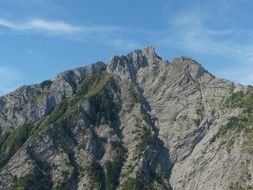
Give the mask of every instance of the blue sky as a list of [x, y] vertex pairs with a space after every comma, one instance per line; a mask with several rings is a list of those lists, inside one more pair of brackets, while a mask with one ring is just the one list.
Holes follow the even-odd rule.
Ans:
[[183, 55], [189, 56], [195, 59], [214, 75], [244, 84], [253, 84], [253, 1], [247, 0], [171, 0], [71, 0], [0, 0], [0, 95], [5, 94], [24, 84], [36, 83], [48, 79], [53, 79], [56, 74], [64, 70], [82, 66], [101, 60], [106, 62], [114, 55], [121, 55], [138, 48], [143, 48], [149, 45], [155, 45], [158, 54], [169, 61], [176, 57]]

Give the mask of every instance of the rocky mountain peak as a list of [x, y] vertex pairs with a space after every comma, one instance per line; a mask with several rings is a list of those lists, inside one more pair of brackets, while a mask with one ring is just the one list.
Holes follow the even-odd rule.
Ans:
[[186, 73], [190, 73], [193, 78], [198, 79], [205, 76], [214, 78], [212, 77], [215, 77], [209, 73], [204, 67], [195, 60], [189, 57], [185, 56], [181, 56], [181, 57], [176, 58], [170, 63], [176, 67], [182, 72]]
[[157, 55], [155, 51], [155, 47], [153, 46], [149, 46], [141, 50], [136, 50], [128, 54], [127, 56], [129, 59], [129, 60], [133, 62], [133, 64], [140, 67], [144, 67], [149, 65], [157, 63], [157, 62], [162, 59]]
[[142, 50], [139, 49], [134, 51], [127, 54], [127, 56], [114, 56], [109, 62], [107, 68], [107, 72], [112, 73], [119, 76], [124, 79], [135, 79], [136, 72], [141, 68], [147, 67], [147, 66], [158, 63], [162, 59], [156, 54], [155, 49], [153, 46], [148, 46], [150, 47], [145, 48]]

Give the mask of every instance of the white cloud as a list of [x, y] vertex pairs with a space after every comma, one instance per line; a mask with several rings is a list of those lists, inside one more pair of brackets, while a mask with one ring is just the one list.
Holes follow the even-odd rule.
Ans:
[[10, 20], [0, 18], [0, 27], [4, 27], [17, 32], [28, 32], [39, 33], [40, 35], [53, 36], [65, 36], [74, 40], [83, 42], [90, 41], [95, 42], [118, 49], [123, 50], [129, 50], [134, 48], [141, 47], [140, 43], [134, 39], [126, 36], [137, 33], [142, 33], [146, 32], [138, 29], [133, 30], [126, 28], [115, 26], [88, 25], [75, 25], [68, 23], [64, 21], [57, 21], [34, 18], [24, 21], [18, 22]]
[[14, 90], [20, 85], [19, 82], [22, 78], [20, 73], [17, 71], [13, 69], [6, 67], [0, 67], [0, 96], [8, 93]]
[[68, 23], [64, 21], [54, 20], [47, 20], [38, 18], [34, 18], [26, 20], [27, 21], [18, 22], [10, 20], [0, 18], [0, 26], [16, 31], [35, 32], [40, 32], [43, 34], [55, 34], [60, 35], [60, 34], [64, 35], [69, 34], [78, 34], [79, 36], [84, 35], [92, 35], [100, 33], [100, 34], [107, 33], [105, 34], [110, 34], [124, 31], [124, 28], [119, 27], [115, 26], [109, 26], [87, 25], [75, 25]]
[[82, 29], [81, 28], [64, 22], [62, 21], [48, 21], [40, 19], [33, 19], [23, 25], [24, 29], [29, 29], [34, 30], [32, 29], [46, 31], [54, 33], [73, 33], [78, 32]]
[[80, 27], [69, 24], [63, 21], [51, 21], [35, 18], [22, 22], [15, 22], [8, 20], [4, 19], [0, 19], [0, 26], [14, 30], [19, 31], [29, 31], [42, 32], [46, 32], [49, 34], [58, 34], [56, 35], [63, 34], [71, 34], [82, 31], [82, 28]]

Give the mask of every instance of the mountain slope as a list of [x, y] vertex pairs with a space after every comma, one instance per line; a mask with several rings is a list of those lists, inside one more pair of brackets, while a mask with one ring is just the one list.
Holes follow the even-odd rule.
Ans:
[[252, 123], [253, 93], [252, 89], [213, 76], [194, 60], [187, 57], [180, 57], [169, 63], [157, 55], [153, 47], [149, 47], [142, 50], [136, 50], [125, 56], [114, 56], [107, 65], [101, 62], [97, 62], [86, 67], [67, 71], [60, 74], [52, 81], [45, 81], [37, 85], [25, 86], [6, 96], [0, 98], [0, 127], [1, 131], [0, 144], [0, 189], [109, 189], [177, 189], [253, 189], [252, 172]]

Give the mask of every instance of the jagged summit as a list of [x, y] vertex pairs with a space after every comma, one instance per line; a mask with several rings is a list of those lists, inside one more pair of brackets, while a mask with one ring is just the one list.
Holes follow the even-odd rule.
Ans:
[[125, 79], [134, 79], [137, 71], [141, 68], [147, 67], [147, 66], [158, 63], [162, 59], [156, 54], [155, 49], [153, 46], [148, 46], [150, 47], [145, 48], [142, 50], [136, 50], [126, 55], [128, 56], [116, 56], [112, 58], [109, 62], [107, 66], [107, 70], [109, 73], [113, 73]]
[[132, 61], [134, 64], [138, 64], [140, 62], [144, 62], [142, 63], [144, 64], [139, 66], [141, 67], [149, 65], [154, 64], [161, 60], [161, 58], [157, 55], [155, 51], [155, 47], [153, 46], [149, 46], [141, 50], [135, 50], [127, 55], [127, 56], [131, 62]]
[[157, 54], [154, 46], [150, 46], [140, 50], [142, 49], [135, 50], [129, 53], [125, 56], [115, 56], [111, 58], [107, 66], [107, 72], [112, 73], [125, 79], [130, 79], [135, 80], [136, 76], [136, 72], [137, 73], [139, 69], [153, 65], [162, 62], [165, 64], [169, 64], [176, 65], [175, 67], [178, 67], [180, 71], [179, 73], [184, 73], [189, 72], [191, 73], [193, 78], [199, 78], [203, 76], [215, 77], [209, 73], [204, 67], [195, 60], [191, 58], [186, 56], [182, 56], [178, 58], [176, 58], [170, 63], [166, 61], [162, 60], [163, 59], [159, 56]]

